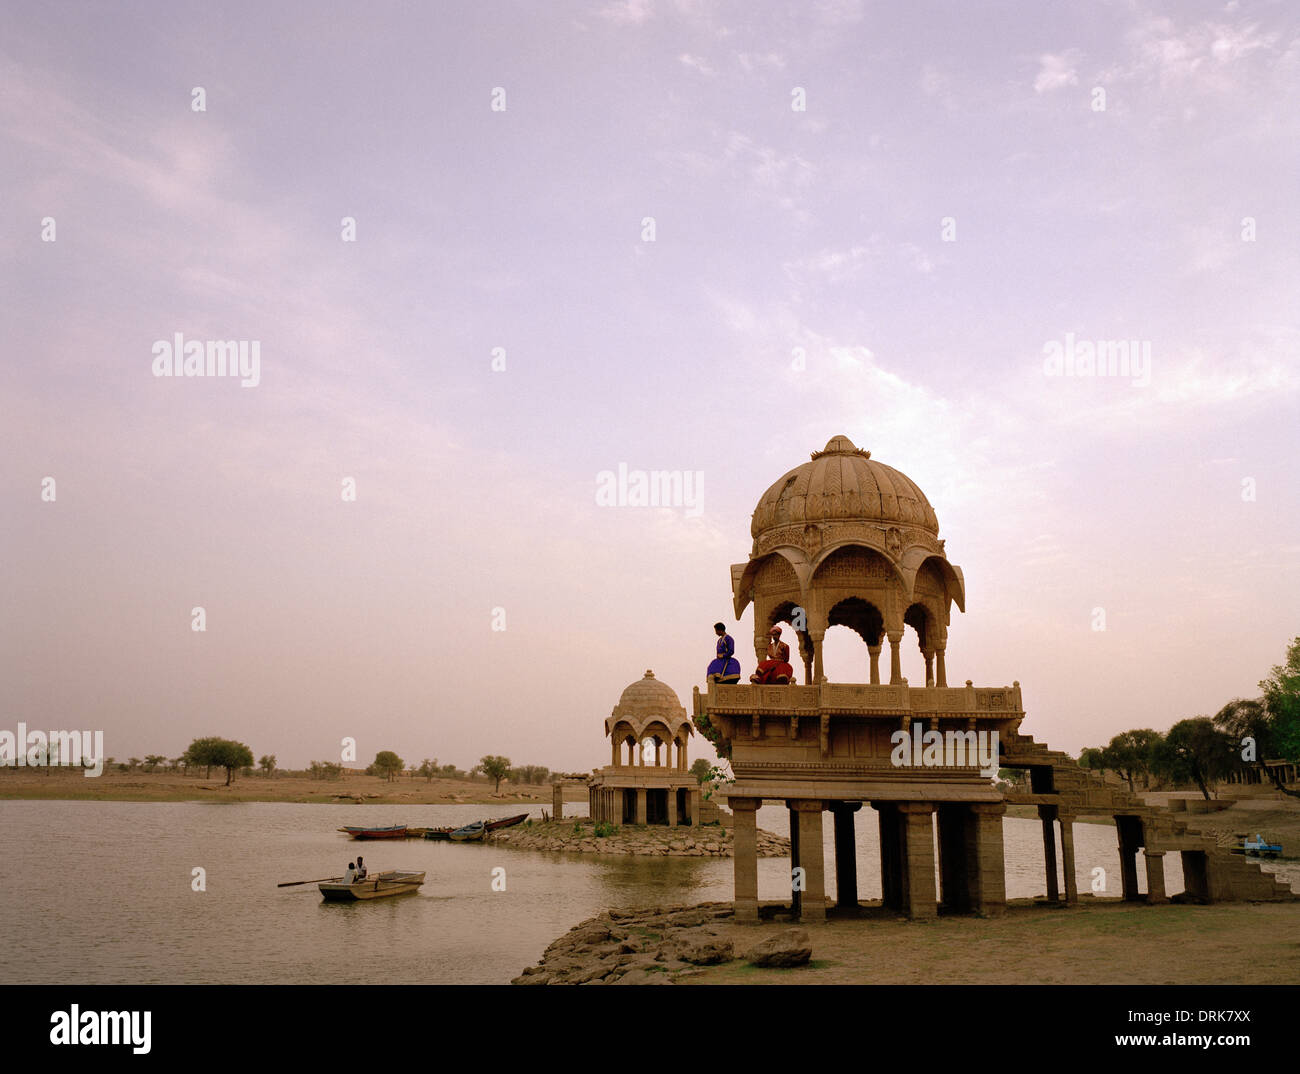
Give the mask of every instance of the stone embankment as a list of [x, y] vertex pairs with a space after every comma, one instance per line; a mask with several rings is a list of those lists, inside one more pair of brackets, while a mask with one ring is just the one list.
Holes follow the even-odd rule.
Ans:
[[[587, 818], [576, 820], [534, 822], [498, 832], [492, 838], [493, 844], [512, 848], [575, 853], [691, 857], [733, 857], [733, 834], [731, 830], [714, 825], [671, 827], [657, 825], [608, 827], [595, 825]], [[759, 858], [789, 856], [790, 846], [786, 837], [760, 830], [757, 837]]]
[[[689, 906], [680, 905], [651, 910], [608, 910], [578, 925], [549, 946], [538, 965], [528, 967], [511, 983], [525, 985], [558, 984], [667, 984], [702, 973], [700, 967], [730, 962], [736, 957], [728, 932], [733, 914], [731, 903], [712, 902]], [[812, 952], [807, 932], [792, 928], [765, 941], [743, 956], [754, 965], [792, 967], [808, 963]]]

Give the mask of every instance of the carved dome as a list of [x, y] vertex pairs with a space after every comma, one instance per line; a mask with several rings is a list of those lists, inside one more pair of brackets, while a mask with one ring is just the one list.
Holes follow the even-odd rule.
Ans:
[[691, 727], [684, 708], [675, 692], [665, 683], [656, 679], [652, 670], [647, 670], [642, 679], [635, 681], [624, 689], [610, 716], [605, 722], [607, 736], [620, 721], [628, 723], [638, 734], [653, 722], [663, 722], [674, 735], [685, 725], [690, 733]]
[[832, 520], [866, 520], [917, 526], [938, 537], [939, 527], [935, 512], [918, 486], [902, 473], [870, 458], [870, 453], [855, 446], [846, 436], [834, 436], [822, 451], [812, 453], [811, 460], [789, 471], [762, 495], [752, 517], [751, 534], [756, 541], [765, 531], [787, 525]]

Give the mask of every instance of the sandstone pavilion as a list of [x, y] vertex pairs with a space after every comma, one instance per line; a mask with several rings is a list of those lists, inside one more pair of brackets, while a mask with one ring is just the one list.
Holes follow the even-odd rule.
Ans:
[[[965, 612], [964, 575], [948, 558], [934, 510], [916, 483], [839, 435], [767, 489], [753, 513], [749, 561], [730, 568], [736, 619], [753, 605], [755, 655], [762, 660], [771, 626], [785, 623], [797, 638], [802, 685], [709, 684], [693, 691], [694, 724], [730, 763], [735, 779], [726, 796], [734, 817], [734, 909], [738, 922], [760, 917], [755, 812], [763, 802], [784, 802], [790, 812], [792, 875], [800, 878], [782, 905], [803, 921], [859, 912], [855, 832], [864, 804], [872, 807], [879, 827], [883, 905], [916, 919], [941, 912], [999, 915], [1006, 906], [1002, 820], [1008, 803], [1036, 805], [1044, 839], [1046, 897], [1053, 902], [1078, 900], [1072, 822], [1085, 815], [1111, 818], [1117, 835], [1123, 899], [1165, 903], [1164, 856], [1179, 852], [1188, 900], [1294, 899], [1288, 887], [1207, 837], [1188, 831], [1184, 821], [1076, 766], [1068, 756], [1019, 733], [1024, 716], [1020, 685], [949, 685], [946, 652], [952, 605]], [[671, 719], [647, 723], [653, 695], [665, 716], [674, 693], [648, 677], [628, 688], [607, 725], [615, 750], [611, 775], [646, 771], [619, 765], [619, 741], [653, 732], [679, 744], [678, 772], [685, 769], [685, 735]], [[823, 673], [822, 645], [829, 627], [848, 626], [866, 645], [860, 682], [830, 682]], [[629, 816], [630, 789], [635, 787], [638, 822], [657, 811], [629, 773], [621, 804], [612, 782], [593, 792], [592, 816], [613, 801], [614, 818]], [[974, 743], [995, 743], [994, 767], [1028, 769], [1029, 792], [1008, 793], [980, 768]], [[914, 638], [924, 659], [925, 682], [912, 685], [901, 673], [901, 645]], [[827, 893], [822, 830], [826, 812], [833, 823], [835, 892]], [[901, 729], [919, 746], [940, 733], [941, 752], [906, 751], [902, 762], [892, 736]], [[1139, 890], [1138, 851], [1144, 856], [1145, 891]], [[884, 642], [889, 646], [887, 675], [881, 668]]]

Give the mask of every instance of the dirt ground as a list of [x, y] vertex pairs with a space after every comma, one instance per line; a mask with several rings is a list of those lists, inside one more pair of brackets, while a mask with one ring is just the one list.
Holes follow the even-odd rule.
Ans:
[[[350, 802], [364, 804], [439, 804], [513, 802], [536, 802], [539, 808], [551, 809], [552, 795], [551, 787], [502, 783], [499, 793], [494, 793], [492, 782], [402, 777], [393, 782], [359, 773], [345, 775], [337, 780], [317, 780], [305, 777], [252, 775], [237, 778], [230, 787], [224, 786], [225, 770], [214, 770], [211, 779], [166, 772], [105, 772], [98, 777], [86, 778], [80, 770], [0, 768], [0, 800], [75, 799], [114, 801]], [[585, 786], [566, 788], [566, 801], [586, 801]]]
[[[1055, 909], [1016, 903], [1000, 918], [945, 917], [929, 923], [908, 922], [891, 915], [808, 926], [814, 954], [811, 965], [795, 969], [759, 969], [741, 961], [706, 968], [704, 974], [680, 982], [691, 984], [1300, 984], [1300, 903], [1144, 906], [1113, 900], [1087, 901], [1077, 909]], [[792, 925], [766, 922], [758, 926], [726, 925], [723, 930], [740, 956], [760, 940]]]

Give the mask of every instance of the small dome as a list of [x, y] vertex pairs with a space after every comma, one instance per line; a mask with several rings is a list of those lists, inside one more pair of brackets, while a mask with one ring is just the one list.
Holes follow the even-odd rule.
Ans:
[[904, 474], [870, 458], [870, 452], [857, 448], [847, 436], [833, 436], [823, 450], [812, 453], [811, 460], [788, 472], [762, 495], [752, 516], [751, 534], [756, 540], [764, 531], [785, 525], [830, 520], [867, 520], [917, 526], [938, 537], [938, 519], [923, 492]]
[[665, 683], [655, 678], [653, 671], [647, 670], [642, 678], [629, 685], [622, 693], [610, 716], [605, 722], [607, 736], [619, 721], [625, 721], [639, 732], [654, 721], [662, 721], [674, 735], [684, 724], [691, 731], [686, 712], [675, 692]]

